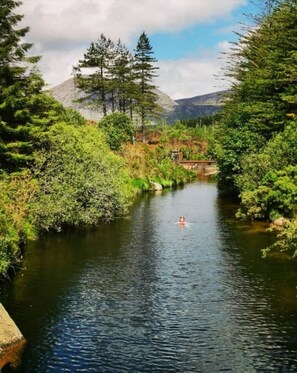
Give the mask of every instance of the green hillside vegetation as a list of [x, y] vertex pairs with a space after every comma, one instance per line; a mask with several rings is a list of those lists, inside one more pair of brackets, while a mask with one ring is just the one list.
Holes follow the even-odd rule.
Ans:
[[281, 217], [285, 218], [283, 227], [279, 228], [279, 241], [272, 247], [284, 250], [290, 250], [293, 256], [297, 254], [297, 225], [296, 221], [297, 199], [297, 136], [297, 26], [297, 0], [266, 2], [268, 11], [256, 19], [256, 23], [249, 32], [242, 35], [232, 55], [232, 63], [227, 75], [236, 80], [222, 114], [222, 124], [218, 134], [221, 140], [217, 145], [215, 153], [220, 170], [218, 184], [221, 191], [240, 196], [241, 206], [238, 216], [242, 218], [272, 220]]

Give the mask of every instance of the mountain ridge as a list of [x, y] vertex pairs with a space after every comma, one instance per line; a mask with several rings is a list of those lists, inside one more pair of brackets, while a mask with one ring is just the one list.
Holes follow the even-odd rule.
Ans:
[[[171, 98], [163, 92], [157, 89], [155, 92], [158, 96], [158, 103], [164, 110], [162, 115], [165, 121], [169, 124], [171, 124], [178, 120], [182, 120], [215, 114], [221, 110], [223, 104], [224, 96], [227, 91], [222, 91], [175, 100]], [[99, 121], [103, 116], [103, 112], [97, 108], [88, 107], [76, 101], [83, 96], [83, 93], [75, 87], [73, 77], [48, 90], [53, 97], [63, 104], [63, 107], [75, 109], [88, 120]], [[108, 109], [111, 113], [111, 108]]]

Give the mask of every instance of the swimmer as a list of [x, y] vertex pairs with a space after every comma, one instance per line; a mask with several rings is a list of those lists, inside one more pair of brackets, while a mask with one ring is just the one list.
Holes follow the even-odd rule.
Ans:
[[178, 223], [180, 223], [178, 224], [183, 226], [186, 225], [186, 221], [184, 216], [180, 216], [179, 221]]

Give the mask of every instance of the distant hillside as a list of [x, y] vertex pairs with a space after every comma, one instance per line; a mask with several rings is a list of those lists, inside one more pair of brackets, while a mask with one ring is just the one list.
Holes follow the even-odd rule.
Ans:
[[[215, 114], [220, 110], [222, 106], [223, 96], [226, 91], [217, 92], [205, 95], [181, 99], [174, 101], [166, 94], [158, 90], [155, 90], [159, 97], [158, 104], [164, 109], [163, 116], [166, 120], [167, 123], [173, 123], [177, 120], [180, 120]], [[97, 121], [103, 117], [102, 111], [97, 108], [87, 107], [75, 101], [84, 94], [76, 88], [75, 89], [73, 77], [56, 86], [50, 90], [51, 94], [67, 108], [72, 108], [78, 111], [87, 119]]]
[[203, 95], [187, 98], [175, 100], [177, 104], [172, 111], [168, 111], [165, 115], [168, 123], [174, 122], [177, 120], [181, 120], [200, 117], [213, 115], [219, 112], [222, 108], [224, 96], [228, 91], [224, 90], [225, 91], [221, 91]]
[[179, 99], [174, 102], [178, 103], [181, 106], [190, 106], [188, 105], [195, 106], [218, 106], [222, 105], [224, 97], [224, 96], [228, 91], [226, 90], [222, 90], [224, 91], [220, 91], [208, 94], [193, 97], [189, 98]]

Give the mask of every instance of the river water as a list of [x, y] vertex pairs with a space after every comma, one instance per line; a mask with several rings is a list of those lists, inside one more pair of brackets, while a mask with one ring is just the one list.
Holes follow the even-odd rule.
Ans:
[[[262, 260], [260, 250], [270, 244], [272, 239], [265, 231], [263, 225], [236, 222], [234, 218], [235, 205], [219, 198], [215, 184], [200, 181], [175, 191], [141, 197], [132, 208], [129, 216], [93, 230], [65, 232], [45, 235], [27, 247], [23, 270], [1, 288], [0, 299], [26, 338], [27, 342], [18, 368], [5, 367], [2, 372], [205, 372], [297, 372], [297, 271], [295, 262], [278, 259]], [[181, 228], [177, 223], [179, 215], [185, 215], [189, 225]]]

